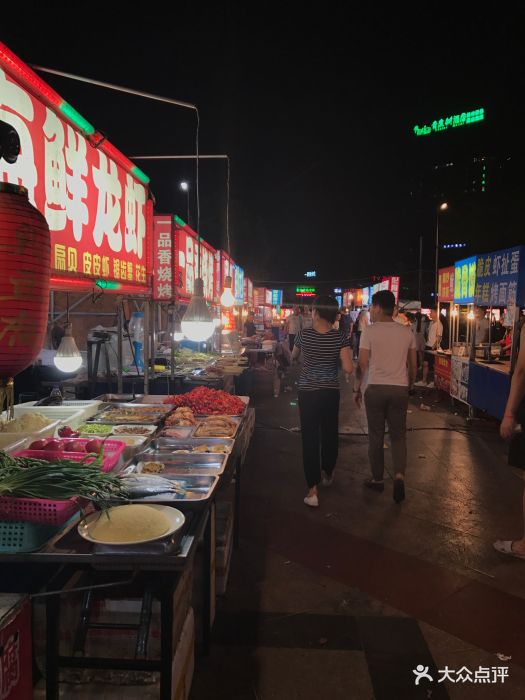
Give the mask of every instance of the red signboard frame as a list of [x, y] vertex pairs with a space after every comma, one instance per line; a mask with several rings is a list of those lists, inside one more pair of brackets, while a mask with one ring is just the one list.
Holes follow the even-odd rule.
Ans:
[[122, 286], [143, 294], [149, 291], [151, 264], [151, 214], [148, 188], [142, 183], [148, 180], [125, 156], [99, 134], [68, 104], [4, 45], [0, 42], [0, 106], [3, 120], [15, 127], [21, 139], [21, 153], [16, 163], [12, 164], [0, 159], [0, 180], [22, 185], [28, 189], [29, 200], [45, 215], [50, 228], [52, 249], [51, 275], [52, 287], [78, 289], [85, 281], [100, 280], [115, 283], [115, 291], [122, 292]]
[[438, 298], [439, 302], [454, 302], [454, 281], [455, 269], [453, 265], [449, 267], [439, 269], [438, 274]]

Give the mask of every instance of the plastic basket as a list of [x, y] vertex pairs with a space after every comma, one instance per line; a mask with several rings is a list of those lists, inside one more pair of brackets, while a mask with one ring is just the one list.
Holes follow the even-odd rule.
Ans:
[[15, 521], [25, 521], [36, 524], [59, 526], [65, 523], [78, 512], [85, 500], [73, 498], [65, 500], [53, 500], [4, 496], [0, 498], [0, 520], [12, 522]]
[[[24, 450], [14, 453], [14, 457], [28, 457], [51, 461], [61, 459], [68, 459], [79, 462], [85, 459], [89, 454], [85, 452], [74, 452], [43, 450]], [[104, 441], [104, 456], [102, 466], [102, 472], [108, 472], [114, 469], [117, 465], [126, 446], [124, 442], [117, 440], [108, 440]], [[75, 438], [73, 439], [85, 445], [91, 440], [84, 438]], [[86, 464], [94, 461], [95, 457], [90, 457], [86, 460]]]
[[10, 521], [0, 521], [0, 553], [17, 553], [37, 551], [62, 528], [55, 526], [47, 524], [37, 524], [28, 522]]

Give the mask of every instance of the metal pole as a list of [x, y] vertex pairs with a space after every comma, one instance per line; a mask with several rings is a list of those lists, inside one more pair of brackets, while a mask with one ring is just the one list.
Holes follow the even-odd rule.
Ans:
[[149, 394], [149, 371], [150, 349], [150, 310], [149, 301], [146, 301], [144, 305], [144, 335], [145, 333], [143, 348], [144, 374], [144, 394]]
[[438, 261], [439, 239], [439, 209], [436, 215], [436, 231], [435, 254], [435, 285], [434, 296], [437, 300], [438, 288]]
[[119, 299], [117, 302], [117, 354], [118, 358], [117, 371], [117, 393], [122, 394], [123, 392], [123, 375], [122, 371], [123, 365], [123, 340], [122, 333], [123, 335], [122, 303]]
[[419, 259], [418, 282], [418, 300], [421, 301], [422, 299], [422, 270], [423, 248], [423, 237], [424, 236], [420, 235], [419, 240]]
[[190, 226], [191, 226], [190, 213], [190, 205], [189, 186], [187, 190], [186, 189], [187, 199], [187, 221]]

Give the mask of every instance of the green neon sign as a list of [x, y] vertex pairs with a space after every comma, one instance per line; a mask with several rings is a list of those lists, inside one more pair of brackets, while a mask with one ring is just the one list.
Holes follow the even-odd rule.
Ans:
[[99, 288], [104, 289], [120, 289], [121, 285], [120, 283], [115, 281], [102, 279], [98, 279], [94, 282]]
[[417, 125], [413, 127], [414, 134], [417, 136], [422, 136], [440, 132], [449, 129], [476, 123], [484, 120], [485, 118], [484, 108], [480, 108], [469, 112], [464, 112], [458, 115], [454, 115], [432, 121], [431, 125], [425, 125], [421, 127]]
[[184, 222], [181, 218], [176, 215], [174, 217], [176, 223], [181, 226], [184, 227], [186, 226], [186, 222]]
[[316, 288], [312, 287], [305, 287], [300, 286], [296, 287], [296, 294], [315, 294], [316, 292]]

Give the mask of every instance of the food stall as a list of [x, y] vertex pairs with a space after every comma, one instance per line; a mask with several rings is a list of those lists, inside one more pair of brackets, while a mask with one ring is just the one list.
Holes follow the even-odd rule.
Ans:
[[[254, 413], [247, 397], [236, 397], [224, 392], [200, 387], [185, 395], [137, 397], [133, 402], [100, 400], [76, 432], [63, 430], [61, 439], [49, 437], [33, 441], [26, 449], [0, 453], [0, 560], [4, 591], [37, 592], [43, 584], [48, 592], [44, 600], [47, 625], [44, 675], [48, 698], [58, 698], [60, 669], [66, 682], [76, 682], [83, 668], [85, 687], [112, 669], [121, 669], [121, 687], [134, 684], [133, 672], [160, 672], [159, 697], [172, 699], [179, 683], [191, 684], [194, 633], [203, 652], [208, 650], [215, 603], [215, 586], [224, 593], [233, 548], [238, 544], [242, 468], [254, 426]], [[153, 653], [146, 653], [149, 626], [160, 630], [160, 643]], [[117, 633], [125, 626], [129, 631], [124, 643], [115, 648]], [[136, 610], [137, 625], [129, 623], [129, 609]], [[154, 599], [160, 602], [160, 615], [152, 607]], [[109, 507], [109, 520], [100, 509]], [[73, 631], [66, 636], [64, 624]], [[156, 530], [161, 515], [162, 530]], [[144, 626], [144, 614], [151, 620]]]
[[257, 330], [263, 331], [265, 327], [271, 324], [272, 314], [272, 292], [270, 289], [258, 287], [254, 287], [254, 297], [255, 319]]
[[[23, 155], [15, 162], [0, 161], [0, 180], [23, 183], [7, 194], [29, 198], [33, 218], [42, 225], [49, 257], [33, 260], [31, 271], [44, 273], [54, 292], [118, 295], [118, 393], [51, 406], [16, 405], [14, 416], [2, 415], [0, 434], [7, 438], [0, 448], [0, 560], [2, 593], [34, 594], [33, 646], [43, 641], [46, 698], [59, 698], [59, 677], [76, 684], [80, 676], [88, 693], [101, 694], [89, 684], [105, 672], [117, 668], [123, 688], [138, 678], [132, 674], [161, 674], [157, 684], [160, 698], [180, 700], [188, 696], [193, 669], [195, 633], [200, 649], [208, 649], [215, 601], [215, 565], [219, 566], [219, 549], [215, 549], [216, 502], [232, 503], [220, 572], [223, 587], [238, 531], [242, 466], [254, 426], [254, 414], [247, 399], [202, 387], [181, 396], [149, 394], [129, 397], [122, 394], [123, 299], [130, 301], [141, 315], [144, 352], [144, 389], [148, 391], [150, 359], [156, 355], [156, 327], [151, 291], [152, 254], [169, 248], [170, 256], [158, 255], [155, 296], [162, 302], [163, 269], [172, 271], [171, 284], [180, 276], [178, 246], [185, 234], [186, 292], [193, 281], [196, 245], [206, 263], [202, 275], [213, 278], [214, 250], [195, 237], [185, 224], [168, 216], [159, 229], [153, 250], [153, 212], [145, 175], [0, 42], [0, 70], [2, 119], [19, 131]], [[27, 598], [8, 600], [0, 595], [0, 645], [10, 656], [1, 663], [2, 698], [24, 692], [31, 681], [28, 609]], [[2, 333], [18, 352], [25, 347], [27, 308], [20, 309], [19, 322]], [[35, 305], [45, 299], [44, 327], [50, 287], [29, 288], [32, 294], [8, 290], [14, 302], [33, 296]], [[158, 628], [160, 643], [155, 655], [148, 646], [150, 623]], [[133, 636], [131, 653], [125, 654], [117, 639], [124, 629]], [[131, 623], [121, 617], [130, 599], [138, 605], [136, 619]], [[109, 598], [117, 620], [101, 620], [97, 613], [107, 609]], [[16, 445], [9, 441], [15, 427], [20, 428]], [[201, 573], [193, 592], [198, 561]], [[69, 602], [79, 595], [78, 607]], [[14, 673], [25, 673], [21, 683]], [[12, 643], [14, 629], [19, 646]], [[28, 247], [24, 238], [18, 248]]]
[[438, 273], [438, 315], [444, 314], [449, 324], [448, 346], [435, 353], [434, 378], [435, 387], [449, 394], [450, 394], [452, 364], [452, 343], [453, 327], [456, 322], [457, 318], [455, 314], [454, 295], [454, 266], [440, 269]]
[[468, 389], [470, 365], [469, 360], [470, 346], [472, 339], [474, 323], [474, 310], [477, 257], [473, 256], [456, 262], [454, 266], [454, 307], [451, 313], [451, 324], [450, 333], [452, 341], [451, 375], [450, 394], [452, 398], [468, 405]]
[[[478, 256], [476, 279], [475, 300], [477, 307], [489, 310], [489, 334], [487, 343], [473, 345], [471, 357], [468, 392], [469, 402], [473, 407], [484, 411], [495, 418], [502, 419], [510, 389], [511, 375], [516, 359], [519, 336], [520, 310], [525, 304], [525, 246], [519, 245], [510, 248]], [[505, 336], [510, 342], [504, 346], [492, 339], [493, 327], [492, 320], [496, 311], [505, 329]]]

